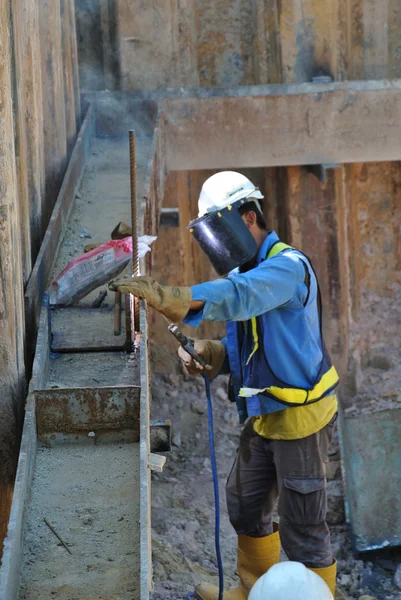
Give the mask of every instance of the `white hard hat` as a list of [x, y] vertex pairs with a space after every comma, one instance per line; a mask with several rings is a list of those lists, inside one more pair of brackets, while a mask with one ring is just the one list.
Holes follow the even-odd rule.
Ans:
[[215, 174], [206, 180], [202, 187], [198, 201], [199, 217], [232, 204], [237, 201], [246, 198], [250, 201], [253, 199], [263, 199], [263, 196], [258, 188], [246, 177], [239, 173], [231, 171], [224, 171]]
[[296, 562], [289, 561], [275, 564], [262, 576], [258, 579], [252, 588], [248, 600], [333, 600], [333, 596], [328, 586], [322, 578], [312, 571], [306, 568], [303, 564]]

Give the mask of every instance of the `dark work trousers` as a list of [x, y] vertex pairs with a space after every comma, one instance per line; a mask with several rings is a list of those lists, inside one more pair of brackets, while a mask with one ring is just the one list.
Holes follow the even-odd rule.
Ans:
[[297, 440], [275, 440], [263, 438], [254, 431], [252, 420], [248, 421], [242, 432], [236, 458], [228, 479], [226, 489], [228, 511], [231, 523], [238, 534], [244, 534], [255, 537], [262, 537], [273, 533], [272, 515], [275, 503], [278, 497], [279, 531], [282, 546], [289, 560], [298, 561], [311, 568], [323, 568], [332, 565], [332, 558], [329, 529], [326, 522], [327, 503], [326, 482], [326, 464], [328, 460], [328, 448], [332, 440], [333, 430], [337, 415], [335, 415], [329, 424], [318, 432], [305, 438]]

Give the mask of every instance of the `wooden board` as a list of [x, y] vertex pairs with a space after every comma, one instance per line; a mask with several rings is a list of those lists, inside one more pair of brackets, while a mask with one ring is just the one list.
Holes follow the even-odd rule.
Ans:
[[74, 8], [71, 4], [71, 0], [61, 0], [60, 4], [61, 20], [62, 46], [63, 74], [65, 105], [66, 139], [68, 154], [72, 151], [75, 140], [77, 128], [77, 109], [75, 105], [77, 98], [75, 93], [77, 64], [75, 64], [77, 57], [74, 47], [76, 43], [76, 35], [74, 14], [75, 16]]
[[10, 12], [10, 3], [0, 0], [0, 161], [0, 374], [0, 407], [2, 415], [0, 442], [0, 545], [6, 530], [9, 510], [18, 449], [18, 436], [23, 418], [23, 401], [25, 390], [24, 345], [24, 317], [22, 297], [23, 291], [21, 248], [20, 211], [18, 200], [17, 172], [15, 159], [12, 82], [12, 50], [9, 26]]
[[135, 437], [132, 441], [139, 441], [139, 410], [140, 386], [116, 386], [114, 387], [65, 388], [35, 390], [37, 429], [39, 439], [59, 434], [82, 434], [86, 436], [90, 433], [96, 435], [105, 431], [124, 429], [131, 429]]
[[46, 198], [44, 216], [45, 226], [50, 217], [67, 164], [66, 112], [64, 86], [62, 44], [62, 32], [60, 8], [60, 2], [55, 2], [51, 0], [40, 0], [39, 5], [39, 23], [42, 70], [43, 98], [44, 136], [45, 173], [46, 179], [45, 190]]

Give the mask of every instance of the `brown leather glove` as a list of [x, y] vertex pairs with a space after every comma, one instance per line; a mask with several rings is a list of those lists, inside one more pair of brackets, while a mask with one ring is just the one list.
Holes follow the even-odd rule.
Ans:
[[150, 305], [164, 315], [173, 322], [179, 322], [185, 317], [189, 310], [192, 298], [192, 293], [190, 287], [180, 287], [164, 286], [147, 276], [140, 276], [138, 277], [124, 278], [111, 281], [108, 286], [110, 290], [125, 293], [130, 293], [137, 297], [145, 299]]
[[[209, 378], [212, 379], [216, 377], [221, 369], [225, 360], [226, 352], [224, 345], [221, 341], [215, 340], [193, 340], [194, 345], [194, 349], [205, 361], [211, 367], [208, 371]], [[204, 371], [203, 367], [198, 363], [181, 347], [179, 347], [178, 354], [187, 372], [192, 375], [202, 374]]]

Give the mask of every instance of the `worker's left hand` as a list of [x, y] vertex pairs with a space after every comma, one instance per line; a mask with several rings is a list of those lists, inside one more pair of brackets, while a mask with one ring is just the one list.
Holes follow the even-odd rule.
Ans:
[[108, 286], [110, 290], [125, 293], [130, 293], [137, 297], [145, 299], [150, 305], [164, 315], [173, 322], [179, 322], [185, 317], [189, 310], [192, 298], [192, 293], [190, 287], [180, 287], [164, 286], [147, 276], [140, 276], [138, 277], [124, 278], [111, 281]]
[[[195, 351], [209, 366], [207, 370], [209, 378], [212, 379], [216, 377], [220, 371], [223, 365], [226, 355], [225, 345], [220, 340], [202, 340], [196, 339], [192, 341]], [[184, 348], [180, 346], [178, 350], [178, 354], [182, 362], [185, 369], [189, 374], [194, 375], [203, 374], [205, 370], [191, 355], [186, 352]]]

